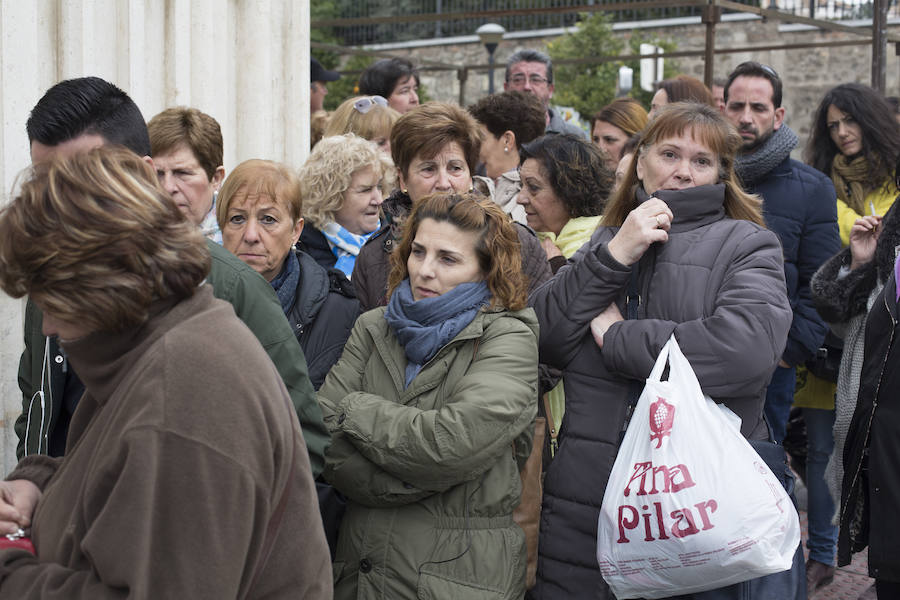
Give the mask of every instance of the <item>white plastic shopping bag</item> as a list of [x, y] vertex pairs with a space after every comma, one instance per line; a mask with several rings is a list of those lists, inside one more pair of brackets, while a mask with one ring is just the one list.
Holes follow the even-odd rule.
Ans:
[[[599, 518], [597, 556], [602, 575], [617, 598], [659, 598], [714, 589], [791, 568], [793, 557], [800, 540], [799, 519], [792, 502], [777, 478], [740, 433], [734, 422], [702, 391], [690, 365], [672, 336], [660, 353], [637, 404], [607, 484]], [[670, 367], [668, 381], [660, 381], [666, 362]]]

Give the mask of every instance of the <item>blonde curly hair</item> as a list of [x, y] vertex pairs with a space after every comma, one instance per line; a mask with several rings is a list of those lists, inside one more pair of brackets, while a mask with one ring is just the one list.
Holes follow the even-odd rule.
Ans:
[[301, 184], [301, 195], [303, 199], [303, 216], [308, 223], [318, 229], [333, 221], [336, 214], [343, 205], [345, 192], [349, 189], [353, 175], [360, 170], [371, 166], [380, 178], [394, 167], [389, 158], [372, 143], [353, 134], [324, 137], [313, 149], [299, 173]]

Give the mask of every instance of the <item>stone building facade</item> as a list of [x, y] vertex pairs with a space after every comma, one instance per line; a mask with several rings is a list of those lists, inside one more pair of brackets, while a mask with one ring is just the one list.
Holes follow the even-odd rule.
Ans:
[[[825, 92], [837, 84], [849, 82], [870, 83], [872, 57], [871, 46], [861, 45], [787, 50], [754, 51], [720, 54], [715, 55], [714, 71], [715, 77], [726, 77], [733, 67], [746, 60], [756, 60], [772, 66], [782, 77], [785, 89], [783, 104], [786, 108], [786, 121], [801, 138], [801, 146], [805, 143], [814, 111]], [[788, 25], [771, 20], [767, 21], [748, 15], [727, 15], [716, 27], [716, 49], [722, 49], [783, 44], [809, 44], [866, 38], [849, 33], [829, 32], [804, 26]], [[428, 60], [460, 65], [487, 64], [486, 51], [475, 36], [444, 41], [433, 40], [434, 45], [418, 47], [386, 46], [381, 48], [394, 53], [407, 54], [411, 60]], [[705, 27], [696, 18], [690, 23], [684, 19], [665, 22], [633, 23], [651, 35], [676, 42], [678, 51], [703, 50], [705, 45]], [[506, 36], [496, 50], [495, 90], [502, 90], [503, 68], [508, 57], [516, 51], [525, 48], [546, 49], [546, 44], [554, 35]], [[460, 95], [456, 71], [437, 71], [426, 69], [422, 71], [422, 80], [433, 99], [457, 102]], [[470, 71], [465, 87], [465, 103], [473, 103], [488, 92], [486, 71]], [[900, 62], [892, 47], [888, 45], [886, 95], [900, 95]], [[672, 59], [679, 66], [679, 71], [702, 79], [704, 72], [703, 56]], [[627, 38], [634, 29], [617, 26], [613, 33]], [[891, 24], [889, 31], [900, 35], [900, 24]]]

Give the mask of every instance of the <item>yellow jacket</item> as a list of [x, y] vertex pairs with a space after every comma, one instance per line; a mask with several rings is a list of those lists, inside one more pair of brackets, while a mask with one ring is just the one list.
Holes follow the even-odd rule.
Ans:
[[[875, 214], [883, 216], [892, 205], [900, 192], [893, 181], [887, 181], [880, 187], [867, 194], [865, 201], [865, 209], [866, 215], [871, 214], [871, 207], [874, 206]], [[850, 231], [855, 221], [863, 216], [851, 209], [844, 201], [837, 199], [837, 214], [841, 240], [844, 247], [849, 246]]]

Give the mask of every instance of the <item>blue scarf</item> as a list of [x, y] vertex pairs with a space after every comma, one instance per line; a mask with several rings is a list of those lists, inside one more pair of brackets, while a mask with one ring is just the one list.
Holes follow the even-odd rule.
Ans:
[[463, 283], [442, 295], [417, 301], [413, 299], [409, 279], [405, 279], [392, 293], [384, 317], [404, 348], [408, 362], [405, 373], [405, 383], [407, 387], [428, 360], [472, 322], [481, 307], [489, 302], [491, 295], [486, 282]]
[[290, 251], [287, 256], [283, 267], [278, 276], [270, 282], [275, 291], [285, 315], [288, 314], [294, 302], [300, 277], [300, 268], [299, 261], [293, 251]]
[[324, 225], [320, 230], [327, 240], [336, 259], [335, 267], [345, 273], [347, 277], [351, 277], [356, 258], [361, 248], [372, 235], [381, 229], [380, 221], [372, 232], [361, 235], [351, 233], [337, 223], [332, 221]]

